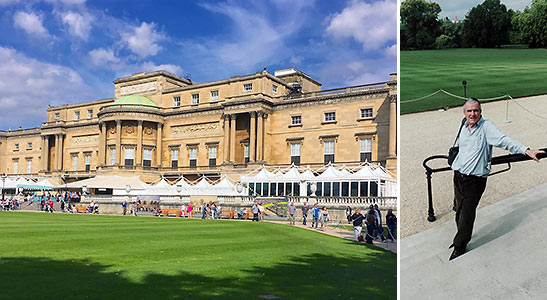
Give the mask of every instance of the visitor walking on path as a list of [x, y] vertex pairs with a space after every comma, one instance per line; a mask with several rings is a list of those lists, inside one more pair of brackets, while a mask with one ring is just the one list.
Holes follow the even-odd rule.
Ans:
[[313, 228], [315, 224], [315, 229], [317, 229], [318, 223], [319, 213], [320, 209], [318, 208], [317, 203], [315, 203], [312, 209], [312, 216], [313, 218], [311, 227]]
[[396, 235], [396, 231], [397, 217], [393, 214], [392, 209], [388, 209], [388, 213], [386, 215], [386, 223], [388, 230], [388, 234], [389, 234], [388, 238], [392, 241], [394, 240]]
[[124, 200], [123, 204], [122, 202], [123, 215], [126, 215], [127, 209], [127, 200]]
[[322, 231], [326, 231], [327, 224], [330, 218], [329, 219], [329, 214], [327, 209], [326, 206], [324, 206], [321, 211], [320, 222], [321, 220], [321, 229]]
[[378, 215], [377, 226], [377, 231], [382, 241], [385, 241], [383, 226], [382, 221], [382, 215], [377, 204], [376, 205], [375, 203], [374, 208]]
[[259, 209], [257, 204], [256, 201], [255, 202], [252, 207], [253, 219], [253, 221], [257, 221], [257, 222], [259, 221], [258, 217], [259, 219]]
[[302, 211], [303, 225], [306, 225], [306, 221], [309, 209], [308, 205], [307, 207], [307, 202], [304, 202], [304, 205], [302, 207]]
[[288, 216], [290, 223], [290, 225], [295, 225], [295, 215], [296, 207], [295, 207], [293, 202], [292, 201], [288, 207]]
[[364, 217], [361, 213], [361, 209], [359, 208], [357, 208], [352, 216], [350, 216], [350, 220], [354, 223], [353, 224], [355, 235], [355, 241], [359, 241], [359, 236], [361, 235], [363, 220], [364, 222]]
[[372, 238], [376, 238], [375, 234], [378, 223], [379, 216], [377, 212], [371, 204], [365, 216], [365, 221], [367, 226], [367, 230], [366, 239], [367, 244], [372, 244]]

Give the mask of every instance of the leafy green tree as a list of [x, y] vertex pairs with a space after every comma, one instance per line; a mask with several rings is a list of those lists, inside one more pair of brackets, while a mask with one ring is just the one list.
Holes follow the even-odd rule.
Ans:
[[509, 42], [509, 32], [511, 28], [511, 23], [512, 11], [508, 11], [505, 5], [501, 4], [499, 0], [485, 0], [483, 3], [471, 9], [467, 15], [464, 22], [463, 32], [464, 46], [469, 47], [477, 47], [481, 48], [498, 47]]
[[528, 16], [523, 29], [528, 32], [529, 36], [529, 40], [528, 40], [530, 47], [547, 47], [547, 0], [533, 0], [532, 5], [529, 11]]
[[[441, 23], [440, 28], [441, 32], [441, 36], [437, 37], [436, 46], [438, 49], [442, 49], [439, 43], [442, 42], [444, 48], [457, 48], [462, 47], [463, 26], [463, 22], [456, 22], [458, 23], [453, 22], [447, 18], [440, 20]], [[440, 38], [444, 35], [447, 37]], [[448, 42], [447, 45], [443, 43]], [[441, 40], [438, 39], [441, 38]]]
[[430, 2], [423, 0], [406, 0], [401, 3], [400, 15], [401, 21], [401, 49], [405, 50], [414, 49], [422, 50], [425, 49], [431, 49], [435, 47], [436, 38], [440, 33], [440, 23], [438, 19], [438, 15], [441, 11], [439, 4], [435, 2]]

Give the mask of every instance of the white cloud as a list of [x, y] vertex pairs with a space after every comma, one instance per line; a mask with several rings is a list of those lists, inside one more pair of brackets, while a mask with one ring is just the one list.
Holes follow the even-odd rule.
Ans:
[[61, 14], [62, 21], [67, 27], [68, 25], [68, 30], [70, 34], [84, 40], [87, 40], [91, 29], [92, 22], [94, 21], [94, 17], [88, 14], [82, 14], [75, 12], [69, 11]]
[[393, 0], [384, 0], [371, 3], [367, 3], [361, 0], [352, 0], [346, 8], [340, 13], [335, 14], [332, 18], [327, 28], [327, 32], [336, 38], [340, 39], [345, 38], [352, 38], [363, 45], [364, 49], [376, 50], [381, 48], [387, 43], [391, 41], [395, 41], [397, 37], [397, 3]]
[[304, 60], [305, 59], [301, 56], [297, 55], [298, 56], [292, 56], [290, 60], [290, 63], [296, 65], [300, 65]]
[[170, 64], [160, 64], [158, 65], [152, 62], [144, 62], [138, 67], [140, 71], [149, 72], [155, 71], [162, 70], [172, 73], [176, 75], [181, 75], [182, 73], [182, 68], [176, 65]]
[[0, 46], [0, 108], [0, 128], [17, 127], [21, 124], [24, 128], [28, 124], [36, 125], [36, 120], [46, 120], [46, 112], [48, 104], [55, 105], [78, 102], [93, 96], [92, 92], [77, 72], [67, 67], [43, 62], [27, 57], [13, 49]]
[[94, 65], [101, 66], [110, 63], [116, 63], [116, 64], [120, 62], [120, 58], [116, 57], [112, 49], [107, 49], [99, 48], [90, 51], [89, 54], [91, 61]]
[[396, 43], [392, 45], [388, 47], [387, 46], [384, 50], [384, 54], [388, 57], [391, 57], [396, 58], [398, 53], [398, 48]]
[[13, 4], [20, 2], [20, 0], [0, 0], [0, 6], [5, 6]]
[[42, 21], [42, 17], [32, 12], [29, 13], [21, 11], [15, 13], [13, 18], [14, 26], [22, 29], [29, 34], [42, 37], [46, 37], [49, 36], [47, 29], [43, 26]]
[[158, 44], [161, 40], [165, 39], [164, 35], [160, 32], [156, 30], [156, 23], [150, 23], [142, 22], [139, 27], [133, 27], [130, 32], [122, 33], [122, 39], [130, 50], [141, 58], [146, 58], [146, 57], [155, 55], [163, 48]]
[[86, 0], [46, 0], [44, 1], [50, 3], [54, 4], [58, 4], [58, 3], [69, 6], [72, 5], [80, 5], [85, 4]]

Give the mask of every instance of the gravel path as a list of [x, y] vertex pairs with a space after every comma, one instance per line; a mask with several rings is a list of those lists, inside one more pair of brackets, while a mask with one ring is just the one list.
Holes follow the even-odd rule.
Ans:
[[[412, 235], [454, 219], [452, 208], [453, 199], [452, 184], [452, 172], [437, 173], [432, 175], [433, 196], [435, 213], [438, 220], [430, 224], [427, 220], [427, 184], [424, 169], [422, 165], [423, 160], [432, 155], [446, 155], [456, 136], [463, 113], [461, 108], [453, 108], [443, 112], [435, 111], [405, 115], [401, 115], [400, 138], [401, 145], [400, 162], [401, 195], [400, 202], [401, 238]], [[492, 121], [507, 135], [534, 149], [547, 147], [547, 95], [515, 99], [516, 102], [531, 112], [526, 111], [514, 102], [509, 101], [509, 123], [502, 122], [506, 119], [506, 101], [500, 101], [482, 104], [484, 118]], [[479, 207], [491, 204], [547, 182], [547, 159], [543, 159], [539, 164], [529, 161], [512, 164], [510, 171], [490, 177], [488, 181], [486, 190], [480, 202]], [[494, 148], [493, 156], [508, 154], [502, 149]], [[439, 160], [437, 164], [429, 164], [434, 167], [447, 166], [446, 161]], [[503, 165], [493, 166], [493, 171], [503, 169]]]

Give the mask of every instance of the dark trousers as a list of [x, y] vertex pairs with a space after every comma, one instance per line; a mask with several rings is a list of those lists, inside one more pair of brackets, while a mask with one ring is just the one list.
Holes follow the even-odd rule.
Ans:
[[465, 249], [471, 239], [475, 217], [476, 217], [476, 209], [486, 186], [487, 178], [462, 174], [455, 170], [453, 179], [454, 185], [454, 194], [456, 205], [456, 214], [455, 219], [457, 227], [457, 232], [454, 238], [453, 243], [456, 249]]

